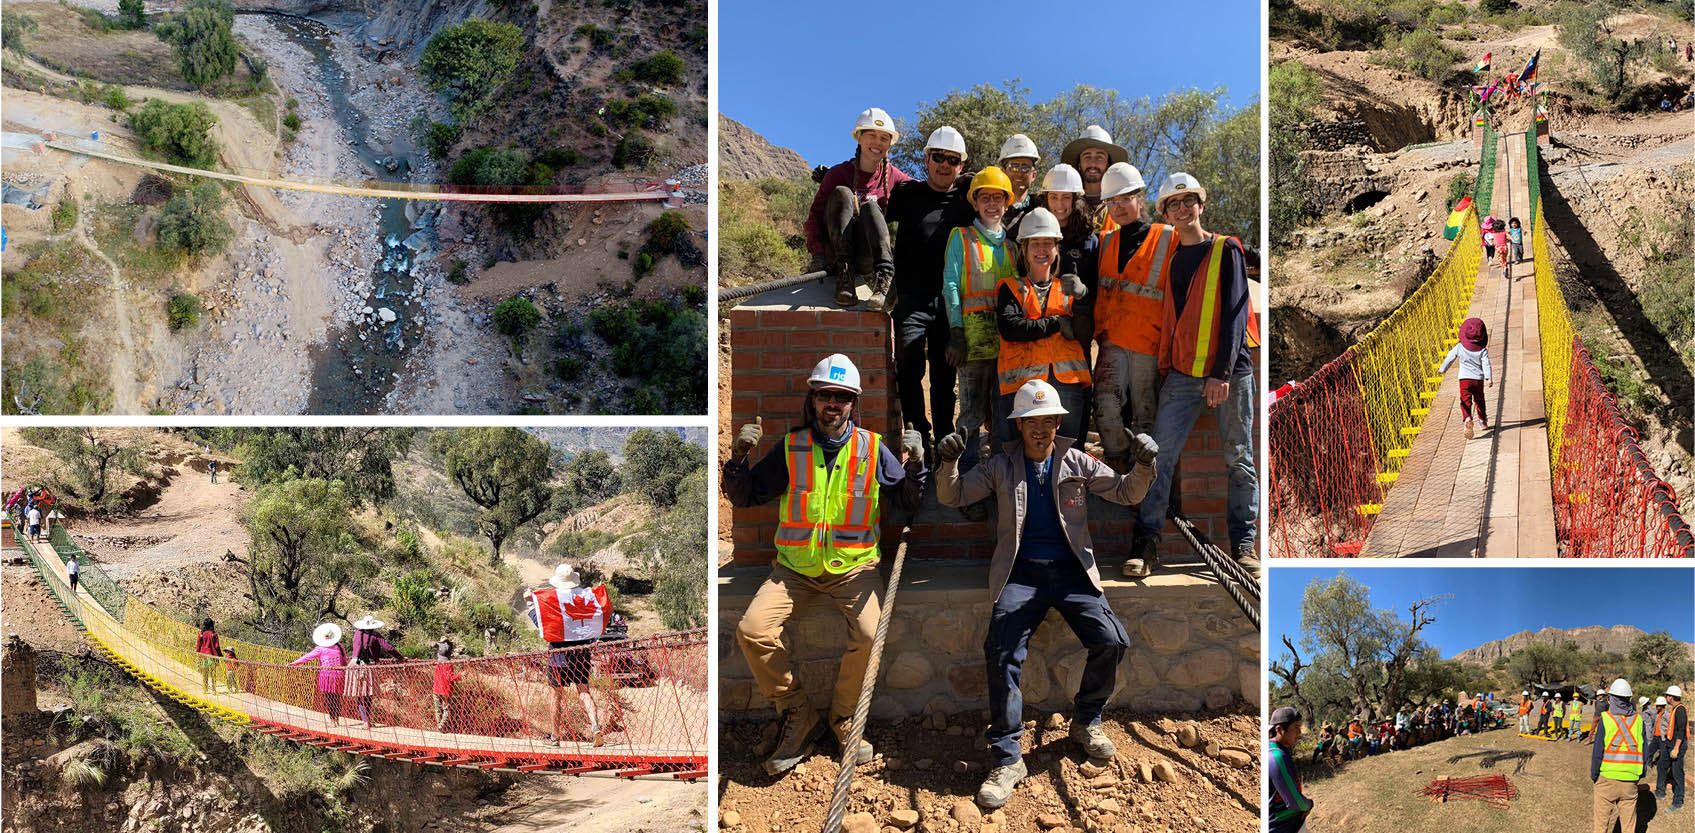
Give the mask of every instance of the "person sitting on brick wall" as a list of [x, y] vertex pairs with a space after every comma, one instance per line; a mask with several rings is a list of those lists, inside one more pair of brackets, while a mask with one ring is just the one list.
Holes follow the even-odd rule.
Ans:
[[1019, 388], [1010, 418], [1016, 421], [1020, 438], [1006, 444], [1003, 453], [961, 475], [958, 464], [967, 442], [958, 432], [938, 442], [938, 500], [955, 507], [997, 497], [999, 527], [989, 572], [989, 589], [993, 607], [984, 645], [992, 723], [986, 735], [994, 765], [975, 797], [983, 807], [1000, 808], [1027, 773], [1020, 744], [1024, 729], [1021, 675], [1029, 641], [1050, 610], [1057, 608], [1088, 651], [1070, 725], [1070, 736], [1094, 758], [1113, 758], [1115, 747], [1101, 727], [1101, 715], [1116, 685], [1116, 670], [1129, 645], [1128, 634], [1104, 595], [1088, 529], [1087, 500], [1091, 493], [1125, 506], [1140, 501], [1152, 479], [1157, 449], [1145, 435], [1135, 438], [1137, 465], [1122, 476], [1081, 450], [1072, 439], [1058, 434], [1066, 412], [1053, 385], [1035, 378]]
[[[780, 498], [776, 563], [737, 625], [737, 638], [762, 695], [776, 706], [783, 723], [775, 749], [763, 766], [772, 776], [791, 770], [806, 756], [825, 726], [793, 672], [781, 637], [794, 608], [818, 597], [826, 597], [838, 608], [848, 627], [848, 648], [843, 656], [830, 712], [830, 725], [839, 741], [848, 736], [880, 614], [879, 529], [889, 503], [906, 515], [920, 506], [926, 477], [920, 434], [909, 427], [901, 434], [898, 456], [881, 437], [853, 423], [854, 407], [862, 390], [858, 370], [845, 355], [834, 354], [819, 362], [810, 375], [802, 426], [787, 433], [783, 442], [750, 468], [747, 458], [763, 437], [762, 417], [741, 429], [723, 470], [722, 490], [734, 506], [751, 508]], [[862, 740], [855, 753], [858, 764], [871, 761], [872, 745]]]
[[872, 291], [871, 309], [880, 310], [892, 284], [895, 270], [888, 226], [884, 213], [893, 186], [912, 178], [888, 161], [889, 148], [900, 138], [893, 121], [883, 109], [872, 107], [860, 113], [851, 132], [857, 145], [853, 158], [829, 169], [823, 176], [805, 222], [806, 244], [812, 256], [809, 271], [832, 271], [836, 280], [835, 300], [839, 306], [852, 307], [858, 303], [855, 288], [861, 274]]

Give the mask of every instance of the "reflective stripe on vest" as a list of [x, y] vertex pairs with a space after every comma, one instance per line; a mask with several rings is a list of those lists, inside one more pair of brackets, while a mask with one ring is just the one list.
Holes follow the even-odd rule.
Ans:
[[[1655, 736], [1667, 740], [1672, 740], [1676, 713], [1680, 711], [1686, 711], [1685, 706], [1680, 703], [1673, 707], [1664, 708], [1656, 725]], [[1687, 730], [1687, 717], [1685, 725]]]
[[779, 507], [779, 526], [775, 541], [780, 563], [805, 576], [816, 577], [824, 573], [841, 574], [878, 559], [879, 520], [878, 502], [880, 489], [876, 477], [881, 447], [877, 435], [858, 427], [836, 456], [835, 466], [826, 467], [825, 453], [813, 444], [810, 428], [787, 433], [784, 446], [790, 477], [789, 490], [783, 495]]
[[[954, 229], [952, 233], [960, 243], [965, 256], [960, 289], [962, 314], [982, 311], [993, 311], [996, 289], [1001, 279], [1011, 276], [1010, 253], [988, 239], [973, 225]], [[997, 260], [995, 255], [997, 248], [1003, 250], [1003, 259]]]
[[[1050, 373], [1061, 383], [1091, 385], [1088, 362], [1080, 343], [1057, 332], [1035, 341], [1023, 342], [1002, 340], [997, 365], [1000, 390], [1003, 395], [1013, 395], [1025, 382], [1035, 379], [1046, 379]], [[1020, 302], [1026, 318], [1032, 320], [1072, 313], [1073, 299], [1055, 283], [1050, 283], [1045, 306], [1034, 285], [1028, 281], [1008, 279], [1001, 282]]]
[[1639, 781], [1644, 771], [1643, 741], [1644, 723], [1640, 714], [1632, 715], [1620, 721], [1608, 711], [1601, 714], [1603, 751], [1600, 775], [1619, 781]]
[[[1217, 234], [1212, 240], [1206, 256], [1189, 282], [1181, 318], [1177, 316], [1174, 299], [1168, 299], [1164, 305], [1164, 322], [1158, 355], [1160, 370], [1174, 370], [1196, 378], [1203, 378], [1212, 374], [1214, 363], [1222, 358], [1233, 362], [1235, 358], [1214, 356], [1225, 306], [1232, 300], [1220, 296], [1220, 280], [1226, 246], [1233, 241], [1240, 250], [1240, 241]], [[1257, 320], [1250, 291], [1244, 299], [1248, 306], [1245, 337], [1250, 345], [1257, 343]]]
[[1151, 225], [1137, 250], [1120, 270], [1120, 245], [1124, 231], [1120, 229], [1103, 236], [1098, 254], [1099, 298], [1096, 309], [1096, 336], [1104, 332], [1112, 344], [1128, 351], [1157, 356], [1163, 319], [1162, 307], [1169, 284], [1169, 266], [1177, 248], [1172, 242], [1174, 233], [1170, 226], [1156, 223]]
[[[1170, 251], [1170, 244], [1174, 235], [1171, 225], [1154, 224], [1142, 246], [1153, 245], [1153, 256], [1147, 262], [1145, 271], [1130, 268], [1134, 263], [1126, 265], [1126, 273], [1121, 276], [1118, 272], [1119, 253], [1118, 249], [1119, 235], [1112, 234], [1101, 251], [1102, 267], [1099, 274], [1099, 287], [1103, 290], [1120, 290], [1158, 302], [1164, 299], [1164, 282], [1160, 278]], [[1134, 280], [1139, 270], [1139, 280]]]

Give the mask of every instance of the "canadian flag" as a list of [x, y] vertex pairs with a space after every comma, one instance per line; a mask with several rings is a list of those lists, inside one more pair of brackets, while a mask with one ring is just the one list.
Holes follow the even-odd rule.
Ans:
[[532, 591], [535, 604], [528, 614], [544, 640], [552, 642], [585, 640], [599, 638], [613, 614], [607, 588], [603, 584], [590, 588], [579, 587], [563, 592], [553, 586], [546, 586]]

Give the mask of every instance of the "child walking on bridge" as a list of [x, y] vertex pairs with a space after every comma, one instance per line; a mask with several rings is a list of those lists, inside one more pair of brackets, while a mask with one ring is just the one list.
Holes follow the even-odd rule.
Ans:
[[1450, 350], [1440, 365], [1439, 374], [1444, 374], [1451, 364], [1459, 363], [1460, 404], [1467, 440], [1474, 437], [1473, 412], [1478, 423], [1486, 428], [1488, 423], [1484, 394], [1485, 380], [1489, 388], [1493, 386], [1492, 370], [1487, 350], [1488, 336], [1485, 324], [1481, 319], [1473, 317], [1465, 320], [1460, 326], [1459, 341]]

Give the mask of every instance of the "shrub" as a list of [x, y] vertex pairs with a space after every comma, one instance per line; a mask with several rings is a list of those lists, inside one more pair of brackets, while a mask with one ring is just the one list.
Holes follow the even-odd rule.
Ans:
[[202, 312], [202, 307], [196, 296], [186, 293], [177, 293], [172, 295], [167, 304], [167, 314], [170, 331], [176, 332], [186, 328], [192, 328], [198, 325]]
[[493, 316], [497, 331], [503, 334], [516, 338], [540, 323], [541, 313], [530, 300], [519, 297], [513, 297], [501, 302], [496, 306]]
[[758, 278], [795, 274], [807, 262], [804, 255], [789, 247], [781, 234], [766, 224], [755, 222], [740, 222], [727, 225], [720, 236], [720, 268], [723, 273]]
[[448, 180], [458, 185], [497, 186], [519, 186], [528, 183], [530, 171], [528, 158], [523, 151], [515, 149], [482, 148], [467, 152], [449, 169]]
[[682, 59], [670, 51], [666, 50], [654, 54], [632, 65], [631, 70], [635, 79], [650, 83], [664, 85], [677, 85], [683, 82], [685, 65]]
[[1475, 187], [1475, 183], [1471, 174], [1467, 172], [1461, 172], [1448, 182], [1446, 200], [1447, 210], [1452, 211], [1453, 207], [1463, 198], [1471, 195]]
[[523, 53], [525, 41], [522, 31], [514, 24], [480, 19], [473, 19], [441, 29], [427, 42], [420, 58], [419, 66], [432, 88], [452, 95], [455, 119], [463, 124], [480, 111], [495, 91], [509, 80]]
[[126, 111], [131, 104], [125, 92], [120, 86], [110, 85], [104, 89], [103, 100], [106, 106], [117, 111]]
[[35, 20], [27, 15], [16, 12], [0, 15], [0, 43], [5, 48], [21, 48], [23, 33], [37, 31], [38, 24]]
[[563, 381], [575, 381], [580, 378], [584, 366], [581, 360], [572, 356], [565, 356], [554, 361], [552, 369], [554, 374]]
[[654, 260], [653, 255], [646, 251], [641, 251], [633, 262], [633, 266], [635, 273], [638, 278], [643, 277], [652, 271], [654, 267]]
[[445, 161], [460, 133], [460, 128], [454, 124], [432, 121], [423, 116], [418, 116], [412, 123], [413, 131], [431, 157], [439, 161]]
[[177, 249], [189, 254], [203, 254], [221, 251], [233, 236], [233, 230], [221, 215], [225, 197], [214, 182], [202, 182], [180, 191], [166, 203], [158, 225], [158, 237], [160, 245]]
[[687, 220], [681, 212], [666, 210], [648, 225], [649, 239], [648, 248], [663, 253], [671, 253], [675, 251], [678, 241], [690, 230]]
[[582, 161], [582, 154], [574, 148], [555, 147], [545, 151], [538, 156], [536, 161], [555, 169], [577, 165]]
[[144, 3], [143, 0], [119, 0], [117, 22], [125, 28], [132, 29], [140, 29], [146, 26]]
[[50, 217], [53, 233], [60, 233], [68, 230], [75, 226], [78, 216], [78, 205], [76, 199], [72, 196], [68, 195], [55, 206]]
[[631, 167], [641, 167], [647, 165], [653, 153], [653, 146], [637, 132], [632, 131], [623, 135], [615, 148], [612, 161], [615, 166], [620, 168]]
[[467, 273], [468, 265], [464, 259], [455, 258], [445, 278], [450, 282], [457, 285], [462, 285], [468, 282], [469, 278]]
[[286, 114], [283, 119], [283, 125], [292, 131], [296, 131], [300, 130], [302, 124], [302, 120], [298, 112], [291, 111]]
[[705, 304], [706, 300], [706, 291], [703, 286], [695, 285], [688, 285], [681, 288], [681, 295], [685, 303], [695, 306], [701, 306]]
[[1482, 0], [1479, 7], [1482, 12], [1487, 15], [1496, 15], [1505, 14], [1514, 10], [1517, 8], [1517, 4], [1509, 0]]
[[220, 150], [209, 132], [217, 119], [203, 102], [174, 104], [154, 99], [148, 101], [141, 110], [130, 117], [130, 123], [140, 139], [144, 150], [164, 156], [167, 160], [192, 167], [211, 168]]
[[190, 84], [201, 87], [211, 85], [234, 72], [238, 53], [237, 45], [232, 32], [233, 11], [227, 0], [193, 0], [186, 10], [170, 16], [157, 27], [159, 38], [172, 44], [182, 76]]
[[592, 49], [601, 50], [609, 48], [616, 43], [616, 33], [611, 30], [601, 28], [592, 24], [582, 24], [573, 32], [577, 37], [587, 39]]
[[1390, 38], [1379, 58], [1384, 63], [1401, 68], [1432, 82], [1441, 82], [1451, 71], [1454, 63], [1462, 57], [1460, 53], [1446, 44], [1440, 36], [1429, 30], [1421, 29]]

